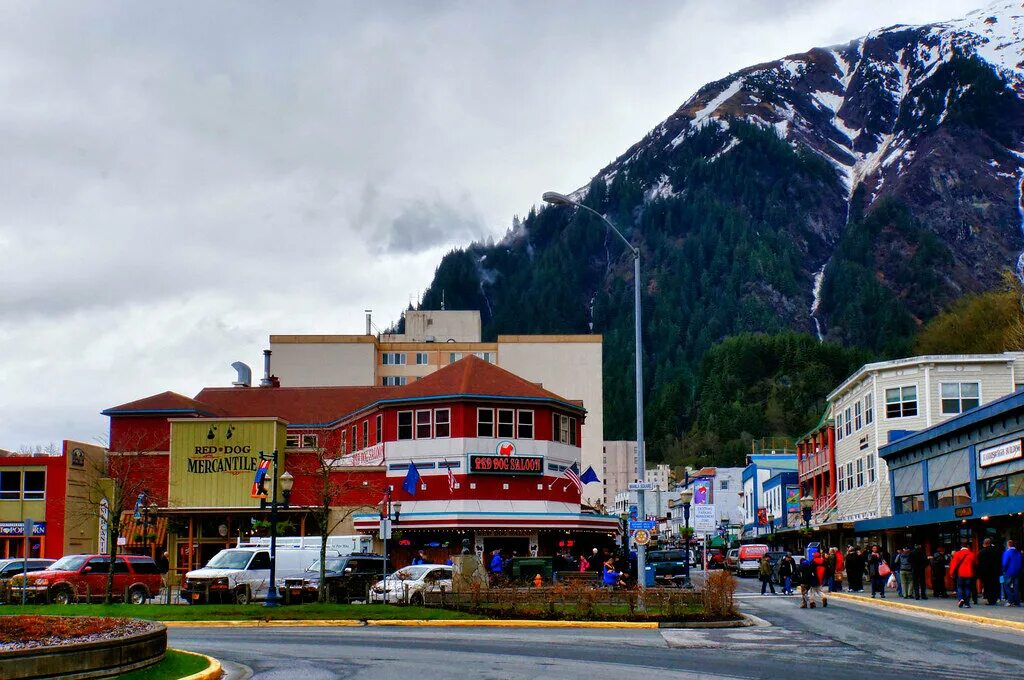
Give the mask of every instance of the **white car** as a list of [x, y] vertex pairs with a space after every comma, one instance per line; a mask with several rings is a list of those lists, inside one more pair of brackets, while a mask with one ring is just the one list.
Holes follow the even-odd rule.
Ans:
[[396, 604], [403, 603], [421, 605], [438, 597], [442, 587], [448, 592], [451, 592], [453, 571], [451, 566], [441, 565], [415, 565], [403, 568], [387, 576], [385, 590], [385, 580], [378, 581], [371, 589], [371, 602]]

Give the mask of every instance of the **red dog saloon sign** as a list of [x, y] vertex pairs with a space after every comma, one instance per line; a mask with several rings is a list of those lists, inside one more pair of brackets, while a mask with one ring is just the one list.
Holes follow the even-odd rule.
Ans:
[[471, 455], [469, 462], [469, 472], [475, 474], [537, 475], [543, 475], [544, 469], [544, 458], [539, 456], [505, 456], [499, 455]]

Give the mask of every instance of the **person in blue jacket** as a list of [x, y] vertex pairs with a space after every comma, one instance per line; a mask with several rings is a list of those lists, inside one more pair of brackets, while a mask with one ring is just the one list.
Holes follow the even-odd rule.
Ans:
[[492, 584], [497, 580], [501, 579], [503, 575], [504, 565], [504, 561], [501, 554], [501, 549], [499, 548], [492, 553], [492, 558], [489, 566], [489, 570], [491, 574], [491, 580]]
[[613, 556], [609, 558], [602, 566], [603, 574], [603, 583], [605, 587], [613, 587], [619, 585], [626, 585], [622, 579], [622, 574], [616, 568]]
[[1022, 570], [1024, 566], [1024, 557], [1012, 539], [1006, 542], [1006, 548], [1002, 557], [1002, 578], [1003, 596], [1006, 606], [1021, 606], [1020, 589], [1020, 582]]

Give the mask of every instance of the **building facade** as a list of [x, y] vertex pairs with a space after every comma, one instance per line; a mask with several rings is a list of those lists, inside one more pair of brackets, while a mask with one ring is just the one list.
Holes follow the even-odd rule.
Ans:
[[66, 554], [93, 552], [97, 550], [101, 521], [101, 513], [96, 499], [104, 464], [105, 449], [95, 445], [65, 440], [59, 452], [43, 453], [16, 453], [4, 451], [0, 456], [0, 558], [25, 556], [24, 519], [33, 519], [34, 529], [28, 545], [29, 556], [56, 559]]
[[892, 512], [888, 470], [885, 461], [877, 455], [880, 448], [902, 433], [923, 430], [992, 400], [1013, 392], [1024, 379], [1024, 353], [1006, 353], [987, 355], [921, 356], [864, 365], [829, 395], [835, 434], [836, 498], [836, 522], [850, 523], [887, 516]]
[[[581, 403], [560, 396], [473, 355], [404, 386], [280, 387], [267, 378], [263, 387], [205, 388], [194, 399], [166, 393], [106, 410], [117, 450], [149, 484], [147, 495], [158, 502], [160, 515], [168, 521], [166, 542], [173, 566], [181, 572], [204, 563], [217, 551], [251, 535], [268, 516], [250, 490], [260, 455], [278, 451], [278, 466], [295, 477], [288, 508], [280, 513], [295, 535], [318, 535], [320, 519], [315, 510], [329, 487], [332, 534], [379, 532], [379, 507], [386, 489], [401, 504], [400, 521], [392, 526], [402, 534], [390, 548], [396, 564], [407, 563], [418, 549], [426, 549], [431, 558], [442, 562], [468, 538], [479, 553], [501, 547], [519, 554], [552, 554], [568, 540], [583, 547], [610, 545], [618, 531], [619, 519], [583, 511], [580, 491], [565, 470], [579, 465], [585, 411]], [[412, 466], [420, 480], [409, 489], [404, 487]], [[143, 442], [134, 459], [127, 444]]]
[[[769, 482], [774, 478], [788, 473], [792, 475], [792, 483], [796, 485], [797, 458], [794, 453], [768, 454], [752, 454], [748, 456], [748, 463], [742, 474], [743, 539], [758, 539], [768, 535], [773, 531], [768, 519], [770, 513], [768, 495], [765, 487], [773, 488], [777, 485]], [[782, 506], [778, 506], [779, 512], [783, 512]]]
[[801, 496], [810, 496], [814, 501], [810, 522], [816, 527], [831, 528], [837, 523], [838, 480], [835, 453], [835, 430], [829, 406], [816, 426], [797, 441], [798, 473]]
[[[406, 311], [404, 334], [373, 335], [368, 317], [366, 335], [270, 335], [270, 347], [273, 353], [273, 372], [284, 387], [350, 385], [394, 387], [409, 384], [467, 356], [473, 355], [566, 397], [587, 404], [588, 414], [584, 428], [583, 469], [589, 466], [599, 472], [603, 466], [603, 396], [602, 339], [600, 335], [502, 335], [494, 342], [482, 342], [479, 311]], [[598, 485], [592, 485], [585, 490], [585, 502], [607, 502], [607, 497]]]
[[949, 553], [965, 541], [977, 548], [985, 538], [991, 538], [998, 547], [1007, 539], [1024, 542], [1024, 389], [959, 415], [919, 432], [901, 438], [882, 448], [880, 454], [889, 471], [893, 516], [858, 522], [855, 527], [858, 533], [891, 548], [914, 544], [922, 544], [930, 555], [940, 548]]
[[636, 465], [637, 457], [635, 441], [604, 441], [603, 449], [602, 467], [600, 471], [604, 506], [610, 509], [615, 508], [617, 493], [628, 490], [628, 484], [636, 480]]

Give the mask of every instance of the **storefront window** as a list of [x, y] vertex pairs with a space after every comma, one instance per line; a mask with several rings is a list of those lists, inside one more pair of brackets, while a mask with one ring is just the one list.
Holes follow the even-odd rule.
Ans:
[[916, 512], [924, 510], [924, 498], [923, 494], [912, 494], [914, 495], [901, 496], [896, 498], [896, 506], [898, 514], [902, 514]]
[[980, 480], [979, 485], [982, 498], [986, 500], [990, 499], [1003, 498], [1010, 496], [1024, 496], [1024, 473], [1017, 473], [1012, 475]]
[[949, 488], [931, 492], [931, 505], [936, 508], [965, 505], [969, 505], [971, 501], [970, 497], [969, 486], [965, 484]]

